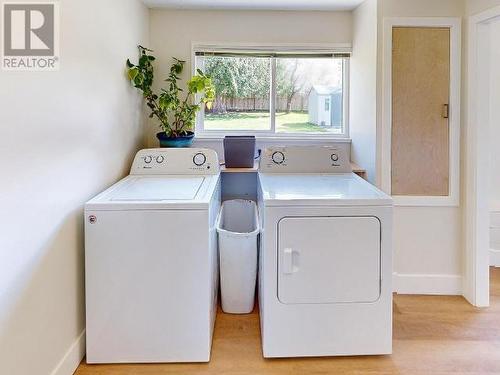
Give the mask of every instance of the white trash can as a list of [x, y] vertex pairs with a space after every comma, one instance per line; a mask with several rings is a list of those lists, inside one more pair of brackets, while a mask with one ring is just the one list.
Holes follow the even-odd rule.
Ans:
[[253, 309], [254, 303], [257, 269], [257, 255], [258, 235], [260, 231], [257, 206], [255, 202], [248, 200], [228, 200], [223, 203], [217, 221], [217, 227], [219, 248], [222, 310], [227, 313], [241, 314], [250, 313]]

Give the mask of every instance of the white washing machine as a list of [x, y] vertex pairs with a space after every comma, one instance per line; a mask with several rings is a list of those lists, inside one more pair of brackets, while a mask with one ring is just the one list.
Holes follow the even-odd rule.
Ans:
[[129, 175], [87, 203], [85, 207], [86, 321], [87, 363], [148, 362], [209, 362], [216, 307], [218, 280], [217, 246], [215, 223], [220, 205], [220, 175], [218, 158], [214, 150], [192, 149], [148, 149], [139, 151], [136, 155]]
[[392, 198], [353, 173], [346, 153], [334, 147], [281, 147], [266, 149], [262, 156], [259, 174], [259, 208], [261, 213], [262, 227], [259, 267], [259, 302], [263, 353], [265, 357], [335, 356], [389, 354], [392, 350], [392, 252], [391, 248], [392, 226]]

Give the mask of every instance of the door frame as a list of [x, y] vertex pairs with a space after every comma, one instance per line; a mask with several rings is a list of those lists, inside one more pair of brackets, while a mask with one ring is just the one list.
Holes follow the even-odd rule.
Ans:
[[381, 186], [384, 191], [391, 194], [392, 176], [391, 158], [392, 126], [392, 31], [393, 27], [443, 27], [450, 28], [450, 90], [449, 139], [449, 195], [444, 197], [428, 196], [393, 196], [395, 206], [444, 206], [455, 207], [460, 205], [460, 134], [461, 112], [460, 108], [461, 82], [461, 27], [462, 19], [458, 17], [392, 17], [384, 19], [383, 44], [383, 75], [382, 116], [381, 143]]
[[464, 215], [465, 235], [465, 263], [463, 293], [465, 298], [472, 304], [479, 307], [489, 306], [489, 210], [488, 204], [489, 186], [488, 176], [489, 172], [489, 113], [485, 119], [481, 106], [489, 101], [489, 89], [482, 86], [484, 81], [488, 81], [489, 69], [482, 69], [480, 58], [480, 28], [486, 26], [493, 20], [500, 17], [500, 6], [499, 6], [469, 17], [469, 28], [468, 37], [469, 42], [468, 65], [468, 119], [466, 129], [466, 141], [465, 176], [466, 198]]

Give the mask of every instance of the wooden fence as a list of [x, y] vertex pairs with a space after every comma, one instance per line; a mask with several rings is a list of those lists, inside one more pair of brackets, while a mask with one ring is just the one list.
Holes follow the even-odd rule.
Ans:
[[[270, 106], [269, 98], [218, 98], [214, 104], [211, 112], [238, 111], [265, 111], [269, 110]], [[291, 106], [291, 111], [308, 111], [308, 97], [301, 95], [297, 95], [292, 99]], [[276, 111], [279, 112], [286, 111], [287, 105], [287, 98], [277, 98], [276, 103]]]

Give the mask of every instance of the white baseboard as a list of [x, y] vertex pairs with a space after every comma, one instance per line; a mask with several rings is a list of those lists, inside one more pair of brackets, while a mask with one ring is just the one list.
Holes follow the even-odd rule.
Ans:
[[405, 274], [393, 273], [393, 291], [399, 294], [412, 294], [435, 295], [462, 295], [462, 275], [439, 275], [417, 274]]
[[79, 365], [85, 354], [86, 347], [85, 342], [85, 329], [84, 329], [68, 350], [52, 372], [51, 375], [72, 375], [76, 369]]
[[490, 249], [490, 266], [500, 267], [500, 250], [494, 249]]

